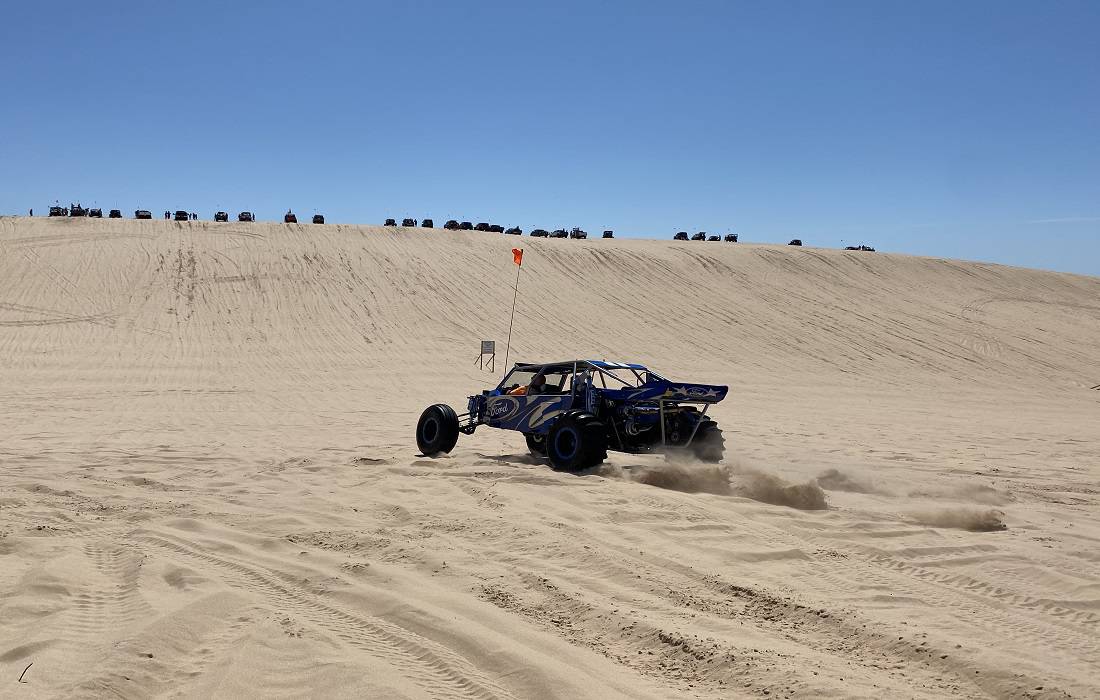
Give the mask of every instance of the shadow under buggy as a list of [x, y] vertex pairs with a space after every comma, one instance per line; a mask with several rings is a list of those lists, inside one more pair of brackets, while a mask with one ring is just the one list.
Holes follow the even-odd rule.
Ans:
[[610, 450], [636, 454], [676, 450], [684, 451], [705, 462], [719, 462], [724, 454], [724, 439], [718, 425], [706, 415], [709, 406], [726, 398], [728, 386], [673, 382], [639, 364], [584, 360], [542, 364], [516, 364], [496, 388], [469, 397], [467, 412], [459, 415], [449, 405], [437, 404], [426, 409], [419, 419], [416, 436], [419, 449], [427, 457], [452, 451], [460, 433], [471, 434], [481, 425], [524, 433], [529, 450], [536, 456], [547, 458], [556, 470], [579, 471], [602, 463]]

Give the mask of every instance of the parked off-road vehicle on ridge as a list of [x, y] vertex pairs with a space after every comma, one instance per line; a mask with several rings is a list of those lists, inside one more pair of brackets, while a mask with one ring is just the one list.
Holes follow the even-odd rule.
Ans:
[[103, 217], [101, 208], [93, 208], [88, 211], [88, 217], [93, 218], [101, 218]]
[[575, 227], [569, 233], [569, 239], [587, 239], [587, 234], [588, 233], [579, 228]]
[[174, 212], [174, 217], [173, 217], [175, 221], [188, 221], [190, 218], [190, 214], [187, 212], [182, 210], [178, 210]]
[[485, 222], [478, 222], [474, 228], [474, 230], [484, 232], [488, 232], [491, 228], [489, 224]]
[[284, 223], [297, 223], [296, 215], [293, 212], [289, 211], [284, 215]]
[[530, 237], [549, 237], [549, 232], [543, 229], [535, 229], [530, 232]]
[[254, 214], [248, 211], [243, 211], [238, 214], [238, 222], [255, 222]]
[[412, 218], [404, 218], [401, 225], [404, 227], [414, 227], [417, 225], [417, 221]]
[[468, 221], [462, 221], [459, 226], [460, 230], [465, 230], [467, 231], [475, 229], [472, 223]]
[[396, 220], [392, 218], [387, 218], [384, 223], [383, 226], [396, 226]]
[[489, 232], [496, 233], [504, 233], [505, 230], [503, 226], [494, 224], [489, 225]]
[[691, 241], [705, 241], [707, 237], [705, 232], [699, 232], [691, 236]]
[[66, 216], [63, 208], [59, 206], [50, 206], [48, 214], [49, 217], [57, 217]]
[[792, 239], [789, 243], [788, 245], [793, 246], [801, 246], [803, 245], [801, 239]]
[[444, 225], [444, 230], [460, 230], [460, 225], [457, 220], [448, 220]]
[[549, 238], [567, 238], [569, 234], [565, 229], [556, 229], [549, 234]]
[[602, 238], [606, 239], [610, 239], [614, 238], [614, 234], [612, 230], [605, 230], [604, 232], [603, 230]]
[[679, 231], [674, 236], [674, 240], [682, 240], [686, 241], [689, 239], [687, 231]]
[[82, 217], [87, 216], [87, 210], [79, 204], [75, 204], [70, 206], [69, 211], [69, 217]]
[[217, 211], [214, 216], [214, 222], [229, 222], [229, 214], [224, 211]]
[[320, 214], [315, 214], [312, 218], [312, 223], [315, 224], [320, 225], [325, 223], [325, 217]]
[[427, 219], [422, 219], [420, 225], [425, 228], [434, 228], [434, 221], [430, 218], [425, 218]]
[[108, 218], [122, 218], [121, 210], [115, 209], [111, 209], [108, 214]]
[[725, 234], [725, 242], [738, 242], [738, 234], [731, 234]]
[[134, 218], [140, 220], [151, 220], [153, 217], [151, 212], [147, 210], [135, 210]]
[[724, 455], [724, 437], [716, 422], [706, 415], [708, 407], [725, 399], [728, 386], [673, 382], [639, 364], [586, 360], [576, 360], [546, 364], [516, 364], [496, 387], [468, 397], [467, 411], [459, 416], [448, 404], [432, 405], [421, 414], [416, 430], [417, 446], [427, 456], [452, 452], [460, 433], [471, 434], [481, 425], [524, 433], [531, 454], [547, 458], [555, 469], [576, 472], [602, 463], [610, 450], [631, 453], [645, 453], [680, 449], [705, 462], [718, 463]]
[[511, 227], [504, 231], [505, 234], [510, 235], [522, 235], [523, 231], [520, 227]]

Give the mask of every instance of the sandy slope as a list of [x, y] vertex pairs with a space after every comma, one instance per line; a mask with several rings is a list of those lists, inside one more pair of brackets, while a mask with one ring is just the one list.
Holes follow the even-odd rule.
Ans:
[[[521, 239], [527, 251], [512, 357], [534, 361], [578, 356], [643, 361], [674, 377], [730, 384], [732, 396], [715, 412], [727, 432], [726, 471], [617, 454], [595, 475], [560, 475], [527, 456], [519, 435], [486, 430], [463, 440], [448, 459], [418, 458], [411, 428], [422, 407], [440, 400], [456, 405], [494, 379], [471, 364], [480, 338], [504, 339], [512, 293], [511, 236], [404, 229], [6, 218], [0, 229], [0, 697], [167, 696], [602, 697], [1096, 697], [1100, 690], [1100, 390], [1100, 279], [926, 258], [738, 244]], [[812, 503], [783, 488], [792, 483], [828, 501], [823, 511], [760, 502]]]

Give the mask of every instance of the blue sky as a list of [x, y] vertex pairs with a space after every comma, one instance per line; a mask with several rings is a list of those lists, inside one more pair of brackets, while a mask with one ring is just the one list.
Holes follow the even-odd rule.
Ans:
[[810, 245], [873, 244], [880, 250], [984, 260], [1100, 275], [1100, 2], [346, 2], [105, 2], [8, 3], [0, 27], [0, 212], [43, 211], [55, 199], [97, 203], [104, 208], [192, 209], [207, 219], [218, 209], [250, 209], [271, 220], [290, 207], [303, 216], [320, 210], [332, 222], [379, 223], [387, 216], [485, 221], [521, 227], [615, 229], [617, 236], [670, 237], [675, 230], [739, 231], [743, 240], [784, 242], [797, 236]]

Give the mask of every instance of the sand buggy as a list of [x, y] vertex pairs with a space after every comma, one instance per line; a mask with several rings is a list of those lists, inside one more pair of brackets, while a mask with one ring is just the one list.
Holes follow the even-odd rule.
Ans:
[[575, 472], [603, 463], [609, 450], [631, 453], [682, 451], [706, 462], [719, 462], [724, 454], [724, 442], [721, 430], [707, 415], [708, 406], [724, 400], [729, 387], [671, 381], [639, 364], [586, 360], [574, 360], [547, 364], [516, 364], [496, 388], [469, 397], [467, 412], [459, 415], [447, 404], [432, 405], [421, 414], [416, 430], [417, 447], [428, 457], [452, 451], [460, 433], [471, 434], [481, 425], [524, 433], [529, 451], [537, 457], [548, 458], [554, 469]]

